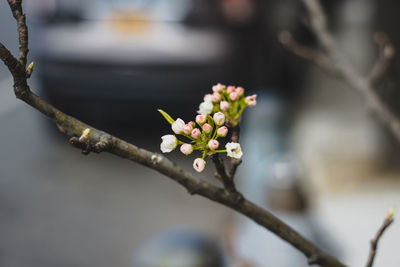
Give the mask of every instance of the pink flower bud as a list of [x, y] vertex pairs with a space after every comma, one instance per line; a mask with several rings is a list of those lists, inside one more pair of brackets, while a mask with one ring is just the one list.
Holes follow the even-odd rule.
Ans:
[[213, 129], [211, 125], [207, 123], [205, 123], [202, 127], [203, 131], [208, 134], [212, 132], [212, 128]]
[[221, 101], [220, 104], [220, 109], [223, 111], [227, 111], [230, 107], [230, 106], [229, 102], [225, 101]]
[[237, 87], [236, 89], [236, 93], [240, 96], [244, 94], [244, 88], [242, 87]]
[[236, 90], [235, 86], [228, 86], [227, 89], [227, 91], [229, 94], [235, 91]]
[[216, 92], [212, 94], [211, 99], [212, 102], [215, 103], [219, 102], [221, 99], [221, 95], [217, 92]]
[[192, 130], [193, 130], [193, 126], [192, 125], [188, 123], [188, 124], [185, 125], [183, 129], [183, 132], [186, 134], [191, 134]]
[[231, 92], [229, 96], [232, 101], [236, 101], [239, 97], [239, 96], [236, 92], [232, 92], [232, 94]]
[[196, 116], [196, 121], [199, 125], [203, 125], [206, 121], [206, 116], [204, 115], [200, 115], [202, 114]]
[[217, 136], [220, 137], [226, 137], [226, 136], [228, 132], [228, 128], [225, 126], [220, 127], [217, 131]]
[[247, 105], [250, 106], [255, 106], [257, 102], [256, 103], [256, 99], [257, 95], [255, 94], [253, 95], [249, 96], [248, 95], [245, 99]]
[[190, 155], [193, 151], [193, 146], [190, 144], [183, 144], [182, 146], [181, 144], [180, 150], [183, 154], [188, 155]]
[[213, 150], [216, 150], [219, 146], [219, 142], [217, 140], [211, 139], [208, 143], [208, 147]]
[[191, 136], [196, 139], [200, 137], [201, 135], [201, 133], [199, 129], [197, 128], [196, 128], [192, 130]]
[[213, 86], [212, 89], [214, 92], [221, 92], [221, 91], [225, 90], [226, 86], [220, 83], [217, 83], [219, 84]]
[[197, 172], [202, 172], [204, 170], [206, 163], [203, 159], [199, 158], [197, 158], [194, 160], [193, 167]]
[[225, 120], [225, 116], [222, 112], [218, 112], [216, 113], [215, 113], [213, 117], [215, 124], [219, 126], [224, 124]]
[[212, 94], [206, 94], [203, 99], [205, 102], [211, 102], [212, 100]]
[[189, 121], [188, 124], [192, 126], [194, 129], [195, 125], [195, 122], [193, 121]]

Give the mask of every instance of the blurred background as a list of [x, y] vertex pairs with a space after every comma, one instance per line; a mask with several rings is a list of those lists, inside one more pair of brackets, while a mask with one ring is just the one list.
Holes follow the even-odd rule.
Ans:
[[[237, 177], [240, 188], [248, 198], [269, 209], [316, 243], [351, 266], [365, 265], [369, 249], [369, 243], [390, 207], [398, 207], [400, 199], [399, 145], [378, 121], [366, 111], [364, 103], [352, 89], [283, 49], [276, 39], [279, 31], [288, 30], [301, 42], [313, 46], [316, 42], [306, 28], [306, 15], [299, 1], [224, 0], [24, 0], [30, 34], [30, 60], [36, 63], [30, 87], [61, 110], [97, 127], [152, 151], [159, 151], [160, 136], [171, 132], [156, 110], [161, 108], [186, 121], [193, 119], [204, 94], [217, 82], [243, 86], [248, 92], [259, 94], [257, 106], [246, 111], [243, 119], [241, 142], [245, 155]], [[0, 266], [118, 266], [122, 267], [137, 266], [276, 266], [280, 267], [307, 266], [305, 258], [290, 246], [250, 221], [213, 202], [188, 194], [173, 182], [151, 170], [107, 154], [83, 156], [68, 144], [68, 138], [59, 133], [52, 123], [13, 96], [11, 76], [2, 64], [0, 70], [0, 232]], [[396, 47], [400, 47], [400, 36], [397, 30], [399, 3], [393, 0], [342, 0], [338, 1], [322, 1], [342, 50], [363, 73], [367, 74], [379, 52], [373, 38], [375, 31], [385, 31]], [[381, 240], [375, 266], [399, 266], [400, 260], [398, 253], [400, 226], [395, 222]], [[395, 112], [400, 113], [398, 108], [400, 87], [396, 78], [400, 62], [396, 56], [387, 76], [378, 84], [379, 92]], [[6, 1], [0, 1], [0, 40], [16, 55], [18, 49], [16, 26]], [[192, 159], [173, 152], [169, 157], [191, 171]], [[211, 163], [201, 178], [214, 182]]]

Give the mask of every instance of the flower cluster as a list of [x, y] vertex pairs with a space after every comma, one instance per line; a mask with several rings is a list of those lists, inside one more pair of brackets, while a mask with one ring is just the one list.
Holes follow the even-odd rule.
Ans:
[[[208, 94], [204, 97], [204, 101], [200, 105], [198, 113], [194, 121], [185, 122], [179, 118], [175, 120], [163, 110], [158, 110], [171, 125], [171, 128], [175, 135], [166, 135], [162, 136], [161, 150], [164, 154], [172, 151], [180, 144], [180, 150], [184, 155], [189, 155], [198, 150], [202, 153], [202, 157], [194, 159], [193, 168], [200, 173], [204, 170], [206, 164], [205, 157], [218, 153], [227, 153], [227, 156], [240, 160], [243, 154], [239, 143], [229, 142], [225, 145], [225, 149], [219, 151], [220, 145], [219, 138], [226, 137], [229, 131], [227, 126], [231, 127], [235, 126], [239, 123], [242, 112], [246, 106], [254, 106], [256, 103], [256, 95], [244, 97], [244, 89], [241, 87], [227, 86], [218, 84], [213, 87], [214, 94]], [[178, 140], [177, 135], [187, 140], [186, 141]]]
[[244, 90], [242, 87], [228, 86], [219, 83], [212, 87], [213, 93], [205, 95], [202, 103], [200, 104], [198, 112], [199, 114], [206, 115], [212, 114], [217, 112], [221, 112], [225, 115], [226, 119], [226, 124], [229, 126], [236, 126], [240, 122], [240, 118], [242, 113], [247, 106], [256, 106], [256, 95], [253, 95], [245, 97], [244, 94]]

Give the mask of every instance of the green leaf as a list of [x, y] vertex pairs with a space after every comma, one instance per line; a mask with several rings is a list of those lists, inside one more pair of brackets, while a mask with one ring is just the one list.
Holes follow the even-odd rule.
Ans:
[[172, 119], [172, 117], [164, 111], [160, 109], [158, 109], [158, 110], [167, 121], [168, 122], [172, 125], [175, 121], [176, 120]]

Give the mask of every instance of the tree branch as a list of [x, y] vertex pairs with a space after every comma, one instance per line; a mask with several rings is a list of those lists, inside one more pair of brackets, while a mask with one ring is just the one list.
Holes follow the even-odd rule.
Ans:
[[322, 266], [344, 266], [341, 262], [321, 250], [271, 213], [242, 197], [237, 196], [241, 193], [231, 191], [217, 187], [211, 184], [200, 180], [182, 169], [176, 164], [158, 153], [153, 153], [135, 146], [118, 138], [96, 129], [72, 117], [65, 114], [47, 103], [29, 90], [25, 90], [29, 92], [20, 99], [25, 102], [53, 120], [61, 131], [69, 136], [79, 138], [86, 129], [90, 129], [88, 140], [89, 147], [92, 147], [104, 140], [108, 140], [108, 147], [104, 150], [120, 157], [142, 164], [163, 174], [183, 186], [191, 194], [197, 194], [226, 206], [246, 216], [267, 229], [271, 231], [281, 238], [289, 243], [303, 253], [309, 260], [310, 264], [319, 264]]
[[392, 209], [391, 209], [386, 216], [384, 221], [382, 225], [379, 229], [374, 238], [371, 242], [371, 247], [366, 267], [372, 267], [373, 265], [377, 250], [378, 243], [383, 234], [388, 227], [392, 224], [394, 220], [393, 218], [394, 214], [394, 210]]
[[7, 67], [13, 76], [16, 75], [17, 75], [17, 73], [23, 72], [23, 69], [21, 69], [21, 64], [20, 66], [19, 62], [11, 53], [1, 42], [0, 44], [0, 58], [4, 63]]
[[[394, 50], [392, 46], [387, 46], [383, 59], [377, 61], [369, 77], [365, 77], [361, 75], [341, 52], [332, 35], [327, 28], [326, 20], [326, 16], [318, 0], [302, 0], [309, 14], [310, 22], [309, 26], [317, 38], [320, 44], [326, 53], [326, 57], [330, 60], [342, 79], [359, 92], [359, 93], [364, 99], [368, 108], [372, 110], [378, 117], [390, 130], [399, 142], [400, 140], [400, 120], [380, 98], [375, 91], [372, 84], [377, 78], [381, 76], [383, 71], [385, 71], [389, 60], [393, 57]], [[296, 51], [290, 50], [296, 54], [300, 54]]]
[[[14, 90], [16, 97], [23, 101], [54, 121], [60, 131], [71, 137], [70, 143], [79, 148], [86, 154], [92, 151], [98, 152], [106, 151], [120, 157], [139, 163], [163, 174], [184, 187], [191, 194], [197, 194], [226, 206], [246, 216], [265, 228], [271, 231], [300, 251], [306, 256], [310, 264], [319, 264], [323, 266], [344, 266], [341, 262], [323, 251], [302, 236], [296, 231], [269, 212], [244, 198], [236, 190], [232, 191], [225, 188], [221, 188], [199, 179], [184, 170], [176, 164], [158, 153], [153, 153], [92, 127], [62, 112], [51, 105], [32, 92], [28, 86], [25, 68], [27, 49], [27, 33], [24, 16], [22, 12], [21, 0], [8, 0], [14, 15], [18, 22], [20, 49], [20, 61], [16, 63], [14, 58], [4, 46], [0, 45], [0, 57], [9, 69], [14, 79]], [[234, 170], [231, 174], [233, 179]]]
[[[223, 183], [225, 189], [236, 195], [237, 201], [241, 201], [244, 197], [237, 191], [236, 186], [234, 180], [237, 168], [241, 164], [242, 160], [233, 158], [231, 160], [229, 169], [227, 170], [223, 161], [217, 153], [212, 156], [212, 160], [216, 168], [217, 172], [217, 177], [221, 179]], [[239, 142], [240, 132], [240, 126], [236, 124], [232, 129], [231, 141], [237, 143]]]
[[26, 67], [28, 51], [29, 51], [28, 46], [28, 31], [26, 23], [26, 19], [22, 9], [22, 0], [7, 0], [10, 6], [12, 13], [14, 17], [17, 22], [18, 31], [19, 39], [19, 60], [23, 68], [25, 68]]

